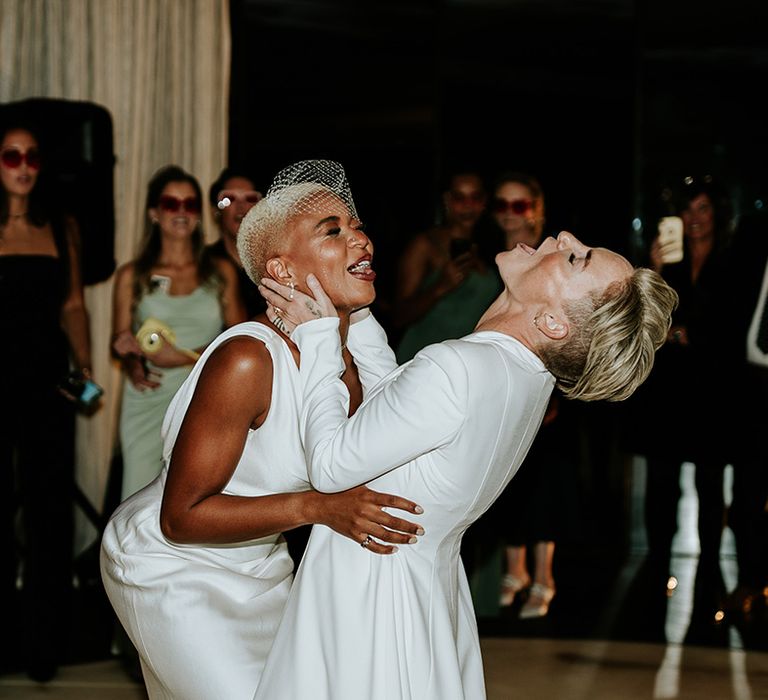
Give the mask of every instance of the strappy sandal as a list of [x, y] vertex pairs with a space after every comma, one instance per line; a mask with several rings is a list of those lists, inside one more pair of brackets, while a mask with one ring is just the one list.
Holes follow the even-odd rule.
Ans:
[[506, 607], [511, 606], [514, 601], [516, 594], [532, 585], [530, 577], [520, 578], [511, 574], [505, 574], [502, 579], [501, 592], [499, 602], [500, 607]]

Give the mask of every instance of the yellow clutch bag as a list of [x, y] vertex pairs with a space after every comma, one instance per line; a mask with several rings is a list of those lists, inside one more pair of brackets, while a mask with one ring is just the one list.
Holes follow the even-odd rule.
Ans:
[[[163, 342], [176, 346], [176, 335], [172, 328], [160, 320], [155, 318], [147, 318], [136, 335], [139, 344], [143, 351], [150, 355], [158, 351], [162, 346]], [[191, 350], [177, 347], [176, 349], [195, 360], [199, 359], [199, 354]]]

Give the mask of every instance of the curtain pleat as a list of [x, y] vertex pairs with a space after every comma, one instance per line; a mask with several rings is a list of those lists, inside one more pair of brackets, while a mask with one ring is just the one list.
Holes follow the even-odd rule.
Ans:
[[[191, 171], [200, 181], [204, 191], [226, 164], [231, 43], [228, 0], [0, 0], [0, 103], [35, 97], [43, 97], [93, 102], [106, 108], [113, 117], [115, 168], [115, 254], [118, 265], [134, 257], [143, 226], [145, 188], [155, 169], [173, 162]], [[85, 289], [91, 321], [94, 378], [105, 387], [105, 403], [96, 415], [77, 419], [77, 478], [80, 488], [97, 510], [102, 510], [111, 460], [115, 450], [121, 381], [119, 369], [110, 357], [112, 279]], [[79, 551], [92, 542], [97, 532], [80, 513], [76, 546]], [[207, 236], [212, 237], [212, 221], [205, 207]]]

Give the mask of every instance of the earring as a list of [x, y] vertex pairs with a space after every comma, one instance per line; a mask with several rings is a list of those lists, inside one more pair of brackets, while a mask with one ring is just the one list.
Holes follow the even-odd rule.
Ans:
[[540, 315], [538, 315], [533, 318], [533, 324], [537, 329], [539, 328], [538, 323], [538, 321], [540, 317]]
[[289, 300], [292, 301], [294, 298], [295, 287], [295, 283], [291, 280], [288, 285], [290, 288]]

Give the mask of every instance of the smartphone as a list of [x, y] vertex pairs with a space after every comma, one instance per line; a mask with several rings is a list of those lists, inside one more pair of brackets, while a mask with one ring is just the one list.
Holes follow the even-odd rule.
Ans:
[[165, 275], [153, 274], [150, 279], [150, 289], [154, 291], [158, 290], [166, 294], [170, 294], [171, 282], [171, 278]]
[[73, 399], [80, 409], [87, 412], [95, 408], [104, 392], [101, 386], [90, 379], [85, 377], [79, 372], [71, 372], [63, 378], [59, 384], [59, 389]]
[[472, 250], [473, 246], [472, 240], [467, 238], [452, 238], [450, 241], [450, 255], [451, 259], [455, 259], [460, 256]]
[[680, 262], [683, 258], [684, 251], [683, 242], [683, 233], [684, 227], [682, 219], [677, 216], [667, 216], [659, 219], [658, 230], [658, 235], [662, 250], [662, 261], [666, 264], [670, 264]]

